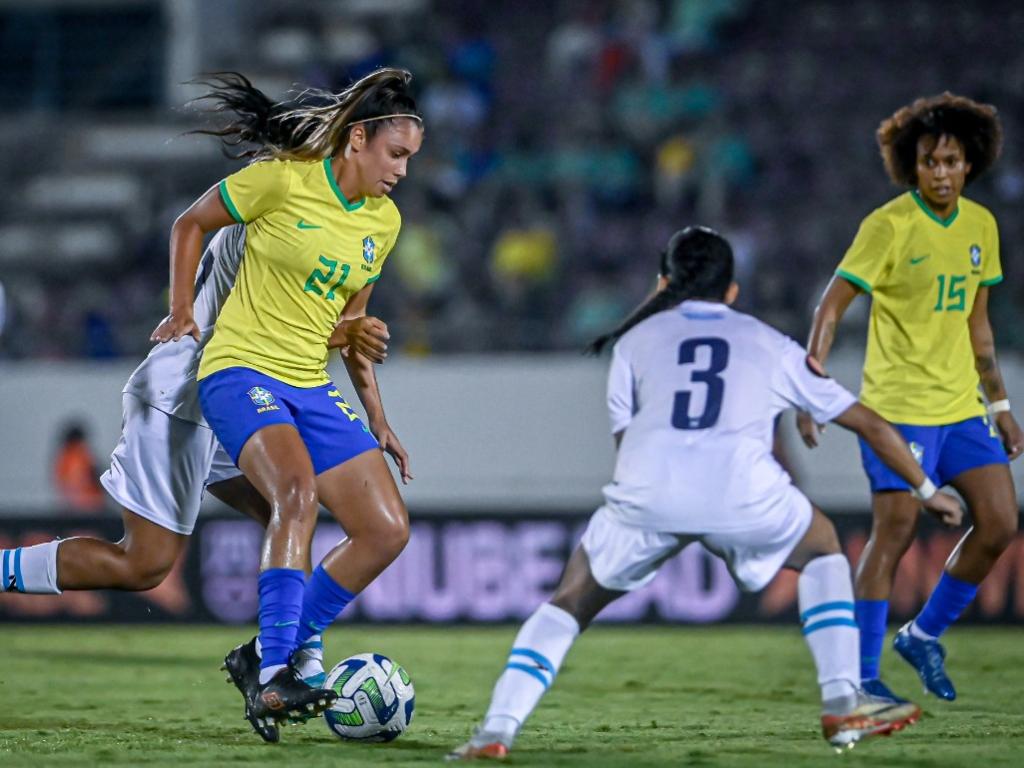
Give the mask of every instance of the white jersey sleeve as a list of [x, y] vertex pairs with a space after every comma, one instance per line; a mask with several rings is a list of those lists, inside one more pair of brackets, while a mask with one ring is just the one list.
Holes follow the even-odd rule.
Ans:
[[216, 320], [235, 282], [245, 250], [245, 225], [239, 224], [217, 231], [200, 261], [195, 284], [194, 317], [202, 338], [197, 342], [189, 335], [178, 341], [157, 344], [129, 378], [122, 392], [134, 396], [152, 407], [181, 419], [206, 426], [199, 404], [196, 378], [201, 352], [211, 338]]
[[614, 345], [609, 372], [607, 390], [607, 403], [609, 414], [611, 433], [615, 435], [625, 430], [631, 422], [635, 412], [635, 385], [632, 369], [623, 350], [619, 345]]
[[778, 365], [774, 370], [773, 392], [784, 402], [777, 404], [781, 408], [791, 405], [809, 412], [818, 424], [824, 424], [831, 421], [857, 402], [857, 398], [841, 385], [821, 372], [814, 370], [806, 352], [799, 344], [787, 337], [782, 337], [782, 348]]

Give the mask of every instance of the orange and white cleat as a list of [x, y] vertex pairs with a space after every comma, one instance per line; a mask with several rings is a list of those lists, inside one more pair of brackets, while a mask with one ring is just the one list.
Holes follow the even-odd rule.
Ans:
[[899, 731], [916, 722], [921, 717], [921, 708], [911, 702], [900, 702], [874, 696], [860, 691], [856, 705], [851, 711], [839, 714], [825, 713], [821, 718], [823, 737], [838, 750], [851, 748], [859, 741], [874, 736], [887, 736]]
[[469, 741], [448, 753], [445, 759], [449, 761], [474, 760], [479, 759], [504, 760], [509, 754], [511, 744], [509, 740], [499, 734], [485, 731], [479, 727]]

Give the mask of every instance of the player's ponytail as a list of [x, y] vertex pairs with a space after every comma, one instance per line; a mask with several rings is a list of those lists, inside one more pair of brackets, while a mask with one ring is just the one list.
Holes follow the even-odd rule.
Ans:
[[273, 102], [241, 74], [232, 72], [215, 73], [201, 83], [210, 87], [210, 92], [196, 100], [211, 102], [210, 112], [231, 114], [232, 118], [227, 124], [217, 128], [198, 130], [194, 132], [220, 137], [226, 154], [235, 158], [317, 160], [334, 155], [346, 146], [351, 128], [356, 124], [363, 124], [369, 141], [384, 127], [400, 117], [423, 122], [410, 91], [411, 74], [403, 69], [385, 68], [371, 73], [337, 94], [318, 89], [306, 89], [293, 102]]
[[668, 280], [667, 286], [650, 297], [613, 330], [596, 338], [584, 351], [588, 354], [597, 355], [636, 325], [655, 314], [669, 309], [688, 299], [722, 300], [733, 280], [733, 253], [728, 241], [712, 229], [704, 227], [688, 227], [675, 233], [670, 240], [667, 249], [661, 254], [660, 276]]

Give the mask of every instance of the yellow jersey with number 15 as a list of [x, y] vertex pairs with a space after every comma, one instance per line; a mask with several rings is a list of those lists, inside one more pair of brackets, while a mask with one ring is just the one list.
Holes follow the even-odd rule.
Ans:
[[861, 400], [891, 422], [928, 426], [954, 423], [986, 413], [978, 393], [979, 382], [967, 321], [980, 286], [990, 286], [1002, 281], [996, 220], [985, 207], [961, 197], [957, 210], [943, 221], [913, 190], [894, 199], [865, 218], [854, 240], [835, 273], [870, 294], [872, 299]]
[[350, 204], [337, 185], [328, 159], [312, 162], [277, 160], [257, 162], [221, 181], [221, 198], [234, 219], [246, 224], [245, 254], [233, 289], [216, 321], [214, 333], [203, 354], [198, 380], [230, 367], [248, 367], [300, 388], [326, 384], [327, 342], [349, 297], [379, 278], [382, 264], [396, 241], [402, 219], [389, 197], [369, 198]]

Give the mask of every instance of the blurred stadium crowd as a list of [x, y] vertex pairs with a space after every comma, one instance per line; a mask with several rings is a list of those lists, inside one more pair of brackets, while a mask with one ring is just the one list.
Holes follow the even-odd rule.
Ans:
[[[167, 234], [177, 212], [239, 164], [221, 157], [213, 139], [181, 135], [202, 121], [180, 107], [196, 91], [171, 86], [166, 74], [184, 61], [205, 70], [238, 69], [276, 98], [295, 83], [337, 89], [382, 64], [404, 66], [414, 73], [428, 131], [424, 148], [395, 194], [404, 218], [403, 232], [370, 308], [390, 323], [393, 339], [406, 354], [575, 349], [626, 314], [652, 286], [658, 250], [674, 229], [698, 221], [722, 229], [737, 247], [743, 308], [802, 338], [815, 300], [864, 215], [897, 193], [885, 177], [873, 137], [878, 121], [913, 98], [947, 89], [996, 104], [1004, 120], [1007, 147], [994, 172], [966, 193], [991, 208], [1000, 222], [1006, 283], [994, 291], [990, 309], [1000, 348], [1024, 348], [1020, 319], [1024, 283], [1016, 278], [1023, 232], [1024, 162], [1019, 141], [1024, 115], [1024, 7], [1012, 0], [940, 5], [921, 0], [780, 0], [605, 0], [594, 2], [408, 0], [167, 2], [6, 4], [0, 8], [0, 85], [3, 204], [0, 211], [0, 359], [141, 357], [149, 348], [148, 335], [166, 308]], [[201, 15], [200, 32], [177, 32], [183, 7]], [[841, 340], [862, 342], [866, 301], [858, 322], [848, 323]]]

